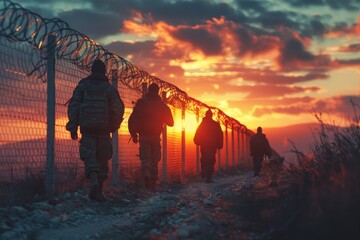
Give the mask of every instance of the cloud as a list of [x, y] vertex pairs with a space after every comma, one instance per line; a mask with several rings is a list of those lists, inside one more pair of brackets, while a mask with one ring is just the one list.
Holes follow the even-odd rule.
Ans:
[[[288, 95], [289, 95], [308, 92], [315, 92], [321, 89], [318, 87], [297, 87], [289, 86], [267, 85], [256, 85], [254, 86], [244, 86], [232, 87], [226, 91], [229, 92], [236, 91], [244, 93], [248, 93], [248, 94], [245, 99], [260, 99], [264, 98], [281, 97]], [[232, 91], [230, 90], [233, 89]]]
[[123, 19], [118, 15], [101, 12], [92, 11], [80, 9], [74, 9], [76, 10], [61, 12], [58, 17], [63, 20], [69, 23], [71, 28], [73, 28], [80, 32], [84, 33], [88, 36], [95, 39], [103, 37], [117, 33], [119, 33], [123, 25]]
[[324, 37], [336, 39], [340, 37], [345, 37], [358, 39], [360, 32], [360, 16], [357, 17], [357, 22], [353, 23], [352, 21], [351, 23], [342, 21], [343, 22], [338, 22], [333, 26], [329, 28]]
[[[268, 99], [280, 97], [284, 97], [289, 96], [295, 94], [306, 94], [319, 91], [321, 88], [314, 86], [305, 87], [295, 86], [262, 84], [250, 85], [242, 84], [244, 85], [235, 86], [223, 80], [221, 84], [217, 80], [212, 81], [208, 79], [203, 79], [203, 81], [191, 82], [187, 87], [191, 89], [191, 94], [202, 95], [204, 92], [217, 94], [220, 96], [227, 93], [232, 94], [238, 94], [237, 98], [242, 99], [246, 101], [254, 99]], [[215, 88], [213, 86], [217, 83], [219, 86]]]
[[360, 58], [356, 58], [358, 59], [353, 59], [339, 60], [336, 62], [338, 62], [340, 66], [360, 66]]
[[[230, 100], [228, 101], [229, 107], [234, 108], [239, 108], [245, 114], [251, 115], [253, 111], [253, 110], [257, 109], [258, 112], [259, 110], [260, 109], [267, 108], [275, 106], [282, 106], [297, 105], [311, 102], [314, 98], [306, 96], [302, 97], [287, 97], [263, 99], [246, 99], [246, 101], [242, 100]], [[268, 112], [270, 113], [270, 109]]]
[[280, 55], [279, 62], [282, 67], [289, 68], [293, 68], [299, 63], [308, 63], [312, 62], [315, 58], [315, 55], [314, 55], [305, 49], [303, 43], [298, 39], [293, 38], [291, 39], [290, 39], [285, 42]]
[[111, 12], [117, 12], [122, 11], [125, 9], [130, 9], [134, 11], [145, 13], [151, 13], [152, 18], [156, 21], [163, 21], [173, 25], [192, 25], [204, 22], [207, 20], [214, 18], [219, 18], [223, 16], [226, 16], [231, 19], [242, 22], [246, 19], [243, 13], [235, 10], [230, 4], [212, 1], [169, 1], [165, 0], [149, 1], [145, 0], [133, 1], [122, 0], [114, 1], [106, 1], [91, 0], [96, 9], [100, 9]]
[[205, 29], [201, 28], [180, 28], [171, 33], [176, 39], [187, 42], [191, 43], [192, 46], [196, 48], [201, 50], [205, 55], [214, 55], [221, 54], [222, 47], [221, 44], [221, 40], [218, 35], [212, 34]]
[[327, 6], [331, 8], [336, 10], [343, 9], [350, 11], [356, 11], [360, 9], [360, 2], [357, 0], [285, 0], [283, 1], [296, 7], [302, 7], [323, 6]]
[[338, 51], [341, 52], [349, 53], [353, 53], [360, 52], [360, 43], [354, 43], [356, 44], [352, 44], [340, 47]]
[[295, 14], [297, 13], [292, 13], [284, 11], [270, 11], [266, 12], [263, 12], [256, 20], [260, 23], [261, 23], [263, 27], [268, 28], [286, 27], [291, 28], [295, 28], [299, 25], [289, 17], [293, 14], [297, 15]]
[[119, 42], [113, 42], [107, 45], [105, 45], [105, 48], [112, 52], [116, 53], [126, 58], [136, 59], [149, 58], [154, 55], [155, 43], [154, 41], [132, 42], [121, 42], [117, 41]]
[[[257, 34], [250, 29], [242, 26], [236, 26], [233, 32], [235, 41], [237, 42], [237, 56], [243, 56], [249, 53], [251, 56], [255, 56], [272, 51], [272, 50], [277, 49], [280, 41], [279, 37], [268, 34], [255, 35]], [[236, 51], [236, 48], [233, 50]]]
[[348, 96], [347, 94], [342, 96], [336, 96], [331, 98], [323, 99], [314, 99], [307, 103], [302, 103], [287, 105], [280, 106], [258, 107], [254, 109], [253, 115], [257, 117], [261, 117], [265, 115], [269, 115], [277, 113], [280, 114], [298, 115], [303, 113], [307, 114], [316, 113], [320, 113], [329, 115], [331, 119], [332, 116], [337, 117], [344, 119], [348, 119], [354, 117], [354, 111], [351, 102], [352, 101], [359, 106], [360, 104], [360, 95]]

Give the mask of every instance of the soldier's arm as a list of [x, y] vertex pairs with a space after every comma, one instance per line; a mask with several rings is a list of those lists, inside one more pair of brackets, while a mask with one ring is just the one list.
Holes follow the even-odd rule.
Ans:
[[83, 86], [80, 82], [75, 89], [74, 89], [72, 98], [71, 99], [68, 106], [68, 118], [69, 120], [67, 124], [66, 123], [66, 128], [69, 132], [73, 133], [78, 131], [77, 130], [79, 125], [79, 123], [80, 105], [82, 100], [83, 90]]
[[174, 125], [174, 122], [172, 114], [170, 109], [166, 104], [165, 107], [166, 105], [165, 110], [165, 124], [171, 127]]
[[202, 121], [199, 126], [196, 130], [195, 135], [193, 140], [196, 145], [201, 145], [202, 143], [202, 133], [203, 135], [202, 131], [203, 133], [202, 126], [203, 126]]
[[111, 106], [112, 118], [114, 119], [111, 119], [112, 124], [111, 128], [111, 132], [113, 132], [119, 129], [120, 125], [123, 120], [124, 112], [125, 107], [123, 102], [120, 97], [118, 91], [114, 88], [112, 88], [111, 97]]

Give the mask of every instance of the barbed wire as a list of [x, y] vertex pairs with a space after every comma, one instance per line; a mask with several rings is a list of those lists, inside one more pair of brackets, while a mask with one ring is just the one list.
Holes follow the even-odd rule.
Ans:
[[[2, 5], [0, 9], [0, 37], [6, 37], [9, 41], [24, 42], [29, 43], [33, 48], [33, 54], [41, 57], [32, 57], [32, 71], [27, 71], [28, 75], [37, 74], [37, 77], [45, 81], [47, 57], [46, 55], [47, 39], [50, 34], [56, 36], [56, 44], [55, 51], [57, 59], [63, 59], [74, 64], [80, 69], [90, 71], [92, 63], [99, 58], [107, 64], [107, 75], [110, 79], [113, 74], [118, 74], [121, 83], [131, 89], [141, 93], [142, 89], [142, 83], [155, 83], [159, 85], [161, 92], [167, 92], [168, 97], [167, 102], [175, 107], [181, 108], [185, 106], [186, 110], [200, 114], [202, 117], [208, 109], [211, 109], [218, 121], [227, 126], [234, 129], [238, 129], [243, 133], [250, 135], [254, 134], [246, 126], [235, 119], [227, 115], [220, 109], [208, 105], [198, 100], [187, 95], [187, 93], [176, 86], [146, 72], [123, 58], [117, 54], [110, 52], [101, 45], [97, 43], [87, 36], [73, 29], [64, 21], [56, 18], [48, 19], [41, 16], [19, 5], [8, 0], [2, 0]], [[110, 71], [114, 69], [118, 71]]]

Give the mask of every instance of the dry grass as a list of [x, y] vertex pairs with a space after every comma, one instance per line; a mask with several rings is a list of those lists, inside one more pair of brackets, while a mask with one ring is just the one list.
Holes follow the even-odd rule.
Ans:
[[[316, 135], [316, 140], [313, 146], [313, 155], [310, 157], [305, 155], [298, 151], [294, 144], [293, 151], [297, 157], [298, 163], [289, 167], [285, 172], [289, 185], [286, 191], [290, 189], [297, 189], [290, 194], [295, 194], [299, 203], [298, 208], [293, 210], [293, 217], [281, 228], [266, 236], [269, 239], [352, 239], [360, 234], [360, 143], [359, 106], [352, 103], [354, 109], [355, 117], [349, 123], [348, 127], [340, 127], [328, 124], [321, 119], [321, 114], [315, 115], [321, 125], [321, 129]], [[284, 198], [289, 197], [290, 192], [282, 192]]]

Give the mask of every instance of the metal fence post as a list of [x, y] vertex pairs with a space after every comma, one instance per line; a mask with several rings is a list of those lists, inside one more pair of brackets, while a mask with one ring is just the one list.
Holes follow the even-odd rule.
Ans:
[[[244, 167], [246, 165], [245, 158], [245, 142], [244, 129], [242, 129], [241, 134], [241, 138], [242, 154], [242, 163]], [[247, 165], [246, 167], [248, 167]]]
[[[112, 133], [113, 154], [112, 161], [112, 181], [113, 185], [117, 186], [119, 183], [119, 151], [118, 146], [119, 148], [118, 141], [118, 130], [116, 130], [116, 131]], [[118, 89], [118, 72], [116, 69], [112, 69], [111, 73], [112, 75], [112, 85], [116, 88], [114, 89]]]
[[228, 164], [229, 157], [228, 154], [229, 156], [228, 141], [228, 123], [226, 120], [225, 127], [225, 144], [226, 150], [225, 148], [226, 152], [225, 167], [226, 170], [228, 170], [228, 166], [229, 162]]
[[48, 35], [47, 50], [47, 134], [46, 138], [47, 138], [46, 144], [47, 148], [46, 167], [46, 184], [47, 196], [50, 198], [54, 196], [55, 192], [55, 156], [54, 152], [55, 132], [55, 56], [56, 36], [52, 35]]
[[238, 127], [237, 130], [237, 158], [238, 166], [240, 169], [241, 160], [241, 156], [240, 153], [241, 155], [240, 147], [241, 149], [240, 140], [240, 128], [242, 127]]
[[232, 167], [235, 167], [235, 144], [234, 140], [235, 142], [234, 133], [234, 124], [232, 124], [231, 127], [231, 137], [232, 145], [231, 143], [232, 147]]
[[246, 147], [245, 145], [246, 158], [248, 162], [250, 167], [252, 168], [252, 163], [250, 157], [249, 151], [250, 141], [250, 135], [247, 134], [246, 137]]
[[[162, 134], [162, 183], [165, 184], [167, 183], [167, 127], [165, 124]], [[166, 92], [162, 92], [162, 98], [165, 103], [166, 103]]]
[[181, 112], [182, 110], [182, 136], [181, 141], [182, 149], [181, 147], [182, 164], [182, 171], [181, 173], [183, 177], [185, 174], [185, 146], [186, 142], [185, 141], [185, 109], [186, 105], [185, 102], [182, 102], [182, 107]]
[[[196, 145], [196, 173], [199, 173], [200, 172], [199, 168], [200, 156], [200, 149], [198, 145]], [[196, 118], [197, 126], [199, 126], [199, 109], [197, 106], [196, 111]]]
[[[220, 172], [221, 168], [221, 151], [222, 150], [218, 149], [218, 169]], [[217, 112], [217, 120], [220, 125], [220, 123], [219, 112]], [[220, 126], [221, 128], [221, 125]]]

